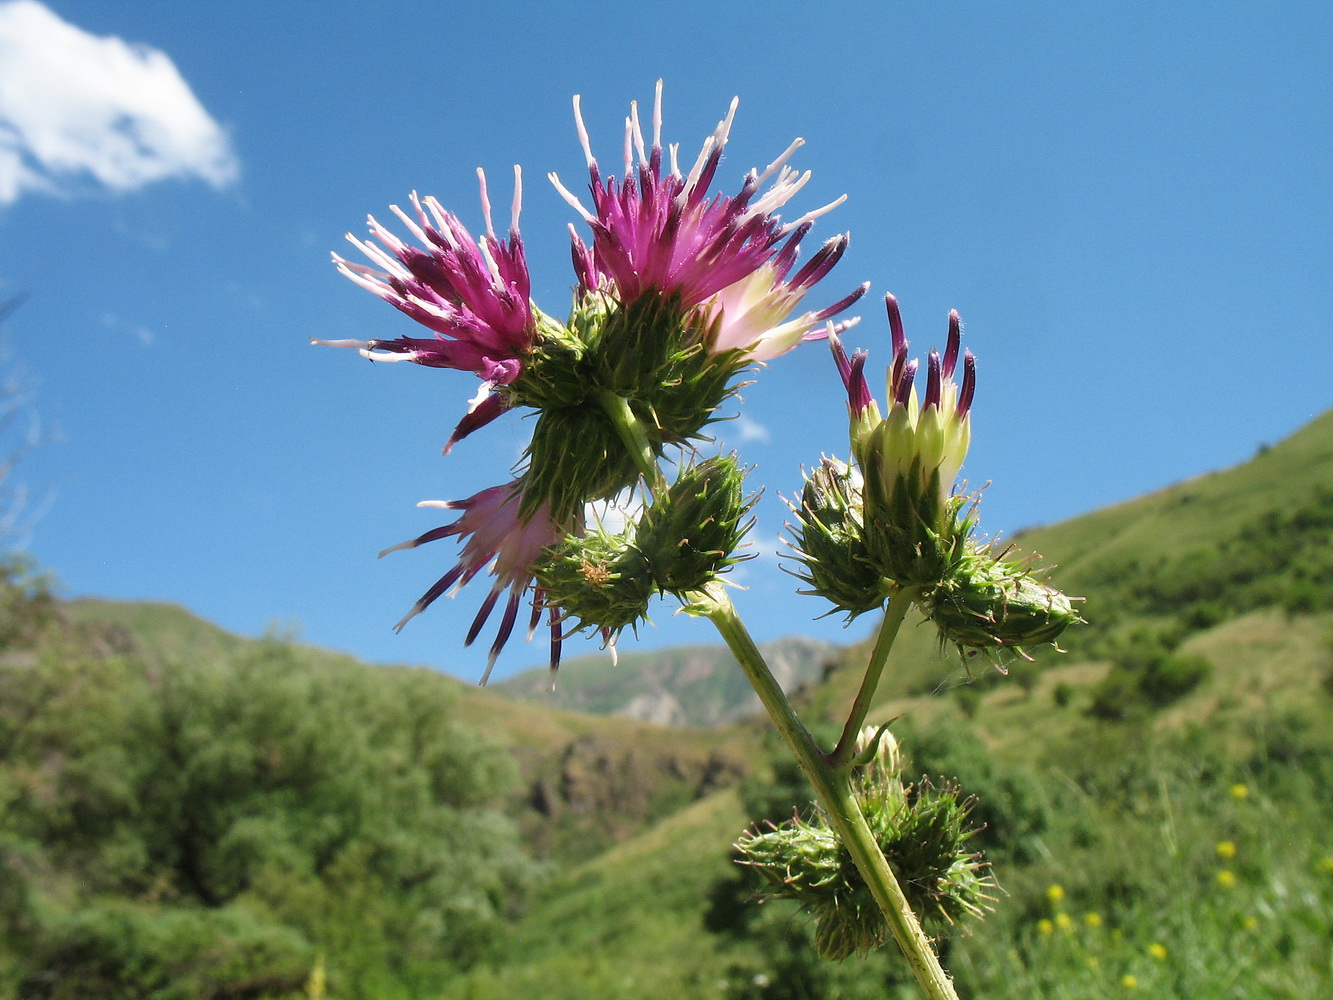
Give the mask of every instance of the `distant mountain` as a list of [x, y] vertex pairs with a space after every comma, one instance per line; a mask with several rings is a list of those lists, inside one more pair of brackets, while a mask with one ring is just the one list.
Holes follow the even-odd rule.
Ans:
[[[569, 710], [627, 717], [661, 725], [715, 727], [734, 722], [761, 711], [758, 700], [730, 652], [722, 645], [673, 648], [654, 652], [621, 652], [617, 666], [607, 654], [584, 656], [562, 665], [553, 691], [550, 672], [542, 668], [526, 671], [490, 687], [512, 698]], [[831, 643], [804, 637], [791, 637], [759, 645], [776, 678], [788, 691], [820, 681], [826, 666], [841, 657], [841, 648]]]

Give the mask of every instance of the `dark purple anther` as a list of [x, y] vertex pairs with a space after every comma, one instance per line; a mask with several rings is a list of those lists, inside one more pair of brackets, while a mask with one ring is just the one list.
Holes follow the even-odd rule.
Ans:
[[852, 412], [858, 415], [865, 411], [874, 401], [864, 375], [864, 369], [868, 356], [868, 351], [861, 350], [854, 353], [852, 357], [848, 383], [849, 405]]
[[905, 355], [908, 345], [906, 339], [902, 320], [897, 300], [892, 294], [887, 294], [885, 298], [892, 339], [892, 345], [895, 357], [895, 365], [899, 355]]
[[704, 200], [708, 188], [711, 184], [722, 156], [723, 144], [715, 144], [710, 152], [700, 173], [697, 181], [690, 193], [690, 203], [698, 203]]
[[579, 294], [585, 294], [596, 289], [599, 283], [599, 275], [597, 270], [593, 251], [582, 241], [572, 225], [570, 225], [572, 260], [578, 284]]
[[[783, 280], [797, 259], [800, 242], [812, 227], [814, 223], [805, 223], [794, 232], [781, 249], [769, 262], [777, 280]], [[799, 284], [801, 278], [810, 267], [808, 263], [799, 273], [793, 284]], [[819, 279], [815, 278], [809, 284]]]
[[957, 310], [951, 310], [949, 317], [949, 325], [948, 340], [943, 361], [943, 376], [951, 379], [954, 373], [959, 353], [961, 333], [961, 321]]
[[835, 362], [845, 387], [850, 391], [850, 379], [851, 365], [840, 339], [836, 334], [831, 334], [828, 339]]
[[849, 408], [854, 415], [864, 411], [873, 401], [864, 376], [864, 368], [868, 355], [867, 351], [857, 351], [849, 360], [839, 338], [834, 334], [829, 337], [830, 346], [837, 366], [848, 395]]
[[551, 643], [550, 670], [553, 678], [559, 667], [561, 658], [562, 637], [561, 620], [558, 608], [553, 606], [549, 612], [549, 623], [551, 631]]
[[498, 417], [508, 408], [508, 403], [500, 393], [492, 393], [479, 404], [468, 411], [456, 426], [452, 435], [442, 451], [446, 455], [450, 454], [453, 445]]
[[[827, 275], [844, 254], [849, 244], [849, 234], [842, 234], [826, 241], [789, 283], [793, 288], [806, 288], [812, 286]], [[796, 231], [802, 233], [812, 224], [808, 223]]]
[[939, 353], [932, 349], [928, 357], [928, 372], [927, 385], [923, 408], [938, 407], [940, 402], [941, 388], [941, 359]]
[[908, 406], [918, 368], [918, 362], [916, 358], [905, 363], [901, 376], [896, 382], [894, 392], [894, 400], [897, 405]]
[[[845, 310], [855, 303], [868, 289], [871, 283], [865, 282], [854, 291], [837, 302], [814, 313], [810, 317], [812, 322], [821, 322]], [[822, 339], [822, 334], [806, 334], [805, 339]]]
[[477, 613], [464, 641], [464, 647], [470, 646], [482, 629], [493, 610], [502, 591], [501, 589], [493, 589], [486, 597]]
[[975, 357], [970, 350], [965, 352], [963, 365], [964, 371], [962, 385], [957, 406], [957, 413], [959, 417], [965, 416], [969, 411], [973, 400], [975, 388]]

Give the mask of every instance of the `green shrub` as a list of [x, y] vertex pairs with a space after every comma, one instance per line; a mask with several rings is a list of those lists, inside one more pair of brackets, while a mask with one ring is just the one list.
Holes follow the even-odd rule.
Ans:
[[1137, 687], [1147, 701], [1158, 708], [1171, 703], [1189, 693], [1211, 674], [1212, 667], [1209, 661], [1199, 656], [1168, 656], [1148, 662], [1139, 674], [1137, 681]]
[[[514, 827], [497, 809], [515, 778], [512, 759], [454, 720], [454, 693], [449, 680], [424, 670], [382, 669], [312, 657], [285, 643], [267, 642], [231, 657], [158, 666], [82, 647], [80, 630], [57, 621], [33, 655], [0, 660], [0, 994], [22, 982], [30, 997], [260, 997], [298, 986], [318, 950], [327, 954], [329, 983], [342, 996], [420, 996], [487, 950], [538, 872], [520, 848]], [[40, 604], [40, 592], [16, 600]]]
[[145, 905], [108, 899], [58, 917], [45, 930], [38, 953], [20, 991], [26, 1000], [84, 1000], [90, 996], [110, 1000], [195, 1000], [200, 997], [233, 997], [275, 995], [292, 992], [304, 983], [315, 959], [311, 945], [293, 928], [262, 919], [241, 904], [213, 910]]

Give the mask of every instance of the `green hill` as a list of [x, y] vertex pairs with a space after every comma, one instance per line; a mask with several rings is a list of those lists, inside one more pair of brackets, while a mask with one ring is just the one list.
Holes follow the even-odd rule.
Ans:
[[[672, 726], [716, 726], [734, 722], [762, 711], [757, 698], [725, 645], [676, 648], [651, 652], [621, 651], [618, 664], [605, 654], [581, 657], [563, 664], [554, 692], [547, 669], [530, 670], [493, 685], [493, 689], [516, 698], [584, 712], [620, 715]], [[760, 645], [774, 675], [788, 690], [818, 681], [826, 664], [842, 653], [838, 646], [810, 638], [792, 637]]]

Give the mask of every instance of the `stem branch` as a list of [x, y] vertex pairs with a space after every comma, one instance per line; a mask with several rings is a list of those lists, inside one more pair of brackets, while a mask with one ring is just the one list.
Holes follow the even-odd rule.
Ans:
[[[928, 1000], [959, 1000], [948, 976], [943, 969], [864, 818], [851, 787], [849, 765], [835, 770], [831, 758], [823, 753], [799, 719], [769, 669], [722, 586], [716, 582], [691, 595], [690, 611], [708, 617], [727, 643], [810, 782], [840, 841], [848, 850], [884, 914], [892, 932]], [[907, 597], [889, 612], [898, 614], [894, 627], [882, 629], [875, 653], [881, 658], [875, 672], [877, 678], [911, 597]]]
[[890, 599], [863, 679], [837, 746], [829, 756], [829, 761], [835, 769], [847, 768], [855, 753], [855, 744], [871, 704], [889, 654], [908, 609], [919, 592], [919, 588], [898, 588]]
[[666, 483], [657, 463], [655, 455], [642, 422], [634, 413], [627, 399], [601, 388], [596, 394], [598, 401], [634, 460], [639, 471], [645, 478], [652, 493], [657, 494]]

